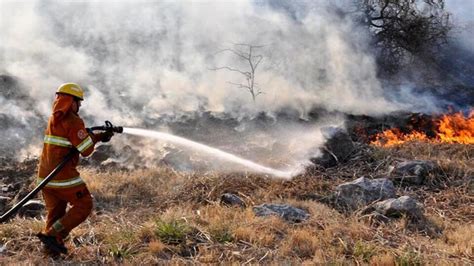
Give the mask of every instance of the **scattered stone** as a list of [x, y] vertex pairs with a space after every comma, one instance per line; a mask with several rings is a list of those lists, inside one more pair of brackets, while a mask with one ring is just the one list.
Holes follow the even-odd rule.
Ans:
[[315, 164], [319, 165], [326, 168], [335, 166], [339, 163], [345, 162], [350, 156], [353, 152], [355, 148], [354, 144], [351, 139], [349, 135], [344, 129], [335, 127], [326, 127], [321, 130], [323, 135], [327, 140], [322, 150], [322, 156], [317, 158], [312, 158], [311, 161]]
[[102, 143], [96, 147], [94, 152], [91, 156], [87, 157], [81, 159], [80, 165], [85, 166], [90, 166], [95, 167], [103, 171], [110, 169], [114, 169], [122, 171], [126, 171], [135, 169], [144, 165], [143, 157], [137, 155], [137, 151], [133, 150], [129, 145], [121, 146], [118, 148], [108, 143]]
[[190, 155], [183, 150], [178, 149], [170, 146], [165, 148], [166, 151], [164, 152], [163, 156], [160, 161], [160, 162], [170, 166], [174, 169], [181, 171], [193, 171], [195, 168], [191, 159]]
[[115, 153], [111, 145], [107, 144], [102, 144], [104, 145], [98, 145], [95, 149], [93, 154], [89, 157], [84, 158], [84, 161], [86, 161], [94, 165], [99, 165], [103, 162], [109, 158], [114, 156], [116, 154]]
[[421, 185], [424, 183], [426, 178], [438, 168], [436, 163], [431, 161], [417, 160], [411, 161], [405, 161], [399, 162], [394, 166], [390, 166], [389, 173], [392, 179], [397, 182], [410, 184]]
[[394, 198], [379, 202], [373, 204], [362, 211], [363, 218], [369, 218], [370, 223], [378, 224], [381, 222], [389, 222], [391, 218], [399, 218], [403, 216], [407, 218], [406, 222], [407, 229], [421, 231], [432, 237], [439, 237], [442, 233], [443, 229], [424, 215], [424, 210], [423, 205], [416, 200], [408, 196], [402, 196], [398, 198]]
[[6, 193], [11, 192], [14, 190], [14, 186], [11, 184], [7, 184], [9, 185], [4, 185], [0, 186], [0, 190], [2, 193]]
[[308, 219], [310, 215], [304, 210], [285, 204], [263, 204], [252, 208], [256, 216], [263, 216], [276, 215], [282, 218], [287, 221], [297, 223], [301, 222]]
[[237, 206], [245, 208], [246, 204], [245, 203], [241, 198], [234, 194], [230, 193], [226, 193], [221, 196], [221, 202], [225, 204], [226, 205], [233, 206]]
[[373, 206], [374, 211], [383, 215], [387, 217], [398, 218], [404, 215], [415, 218], [419, 218], [423, 216], [423, 206], [418, 201], [411, 197], [407, 196], [400, 196], [402, 197], [389, 199], [379, 202], [375, 203]]
[[362, 177], [353, 181], [341, 184], [336, 187], [335, 197], [337, 205], [341, 205], [351, 211], [355, 210], [368, 204], [376, 200], [382, 200], [390, 198], [394, 198], [396, 195], [395, 188], [392, 182], [386, 178], [374, 179], [369, 179]]
[[39, 200], [29, 200], [25, 205], [20, 208], [18, 212], [19, 216], [24, 217], [31, 217], [29, 218], [37, 217], [40, 215], [45, 208], [45, 205]]

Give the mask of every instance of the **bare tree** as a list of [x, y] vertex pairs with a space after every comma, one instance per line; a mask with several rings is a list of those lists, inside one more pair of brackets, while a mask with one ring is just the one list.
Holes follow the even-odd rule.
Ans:
[[448, 33], [451, 28], [449, 14], [444, 8], [444, 0], [355, 0], [360, 16], [361, 21], [366, 24], [374, 35], [375, 46], [379, 48], [380, 53], [379, 60], [380, 65], [385, 68], [388, 72], [396, 72], [403, 64], [403, 60], [409, 57], [417, 57], [423, 60], [432, 59], [432, 55], [443, 45], [447, 42]]
[[244, 89], [248, 90], [251, 95], [254, 102], [255, 102], [257, 96], [263, 93], [257, 85], [255, 78], [255, 74], [257, 69], [264, 57], [260, 54], [255, 54], [255, 50], [264, 47], [259, 45], [241, 44], [233, 44], [233, 48], [223, 49], [217, 53], [227, 52], [231, 53], [237, 57], [239, 61], [240, 60], [244, 62], [244, 64], [248, 65], [248, 68], [242, 69], [236, 67], [226, 66], [211, 68], [213, 70], [226, 70], [239, 73], [244, 76], [246, 82], [235, 83], [237, 82], [228, 82], [231, 84]]

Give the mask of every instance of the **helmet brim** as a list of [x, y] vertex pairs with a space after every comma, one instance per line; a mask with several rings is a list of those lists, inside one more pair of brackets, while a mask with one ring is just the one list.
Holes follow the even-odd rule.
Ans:
[[56, 94], [68, 95], [72, 97], [76, 100], [83, 101], [84, 99], [68, 93], [60, 92], [56, 92]]

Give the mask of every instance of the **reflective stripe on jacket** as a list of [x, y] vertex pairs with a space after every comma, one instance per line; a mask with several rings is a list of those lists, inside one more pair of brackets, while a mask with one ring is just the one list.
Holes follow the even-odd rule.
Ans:
[[[82, 184], [84, 184], [84, 182], [80, 176], [74, 178], [63, 180], [52, 180], [48, 182], [45, 187], [54, 188], [68, 188], [76, 186]], [[42, 178], [37, 178], [37, 185], [41, 183], [44, 179]]]
[[[44, 139], [44, 143], [55, 145], [63, 147], [67, 147], [69, 148], [73, 147], [71, 142], [66, 138], [50, 135], [46, 135]], [[84, 152], [86, 150], [94, 144], [93, 139], [89, 136], [87, 136], [80, 144], [75, 147], [80, 153]]]

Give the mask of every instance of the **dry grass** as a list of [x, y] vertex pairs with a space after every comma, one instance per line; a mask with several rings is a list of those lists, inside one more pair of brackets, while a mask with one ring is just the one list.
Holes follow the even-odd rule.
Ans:
[[[0, 264], [80, 264], [142, 264], [155, 263], [186, 264], [190, 263], [279, 264], [360, 264], [383, 265], [450, 264], [474, 264], [473, 246], [474, 240], [472, 179], [473, 173], [473, 146], [449, 146], [419, 143], [390, 149], [361, 146], [358, 153], [349, 163], [328, 169], [315, 168], [289, 181], [276, 180], [257, 175], [225, 174], [185, 174], [162, 168], [122, 172], [118, 171], [100, 172], [91, 168], [81, 170], [95, 199], [95, 211], [88, 220], [72, 232], [68, 245], [71, 252], [68, 256], [55, 259], [43, 255], [40, 243], [33, 235], [43, 227], [43, 221], [17, 218], [8, 223], [0, 225], [0, 245], [6, 247], [0, 257]], [[353, 214], [340, 213], [326, 200], [336, 185], [360, 176], [379, 177], [386, 174], [388, 166], [400, 159], [426, 159], [436, 161], [441, 167], [440, 175], [432, 177], [441, 180], [424, 186], [398, 187], [398, 193], [411, 195], [423, 202], [430, 227], [439, 228], [438, 234], [414, 225], [404, 218], [386, 223], [373, 224]], [[271, 203], [287, 203], [306, 210], [311, 214], [308, 220], [298, 224], [291, 224], [277, 217], [256, 217], [251, 209], [254, 204]], [[225, 207], [219, 203], [220, 196], [227, 191], [237, 194], [247, 203], [247, 208]]]

